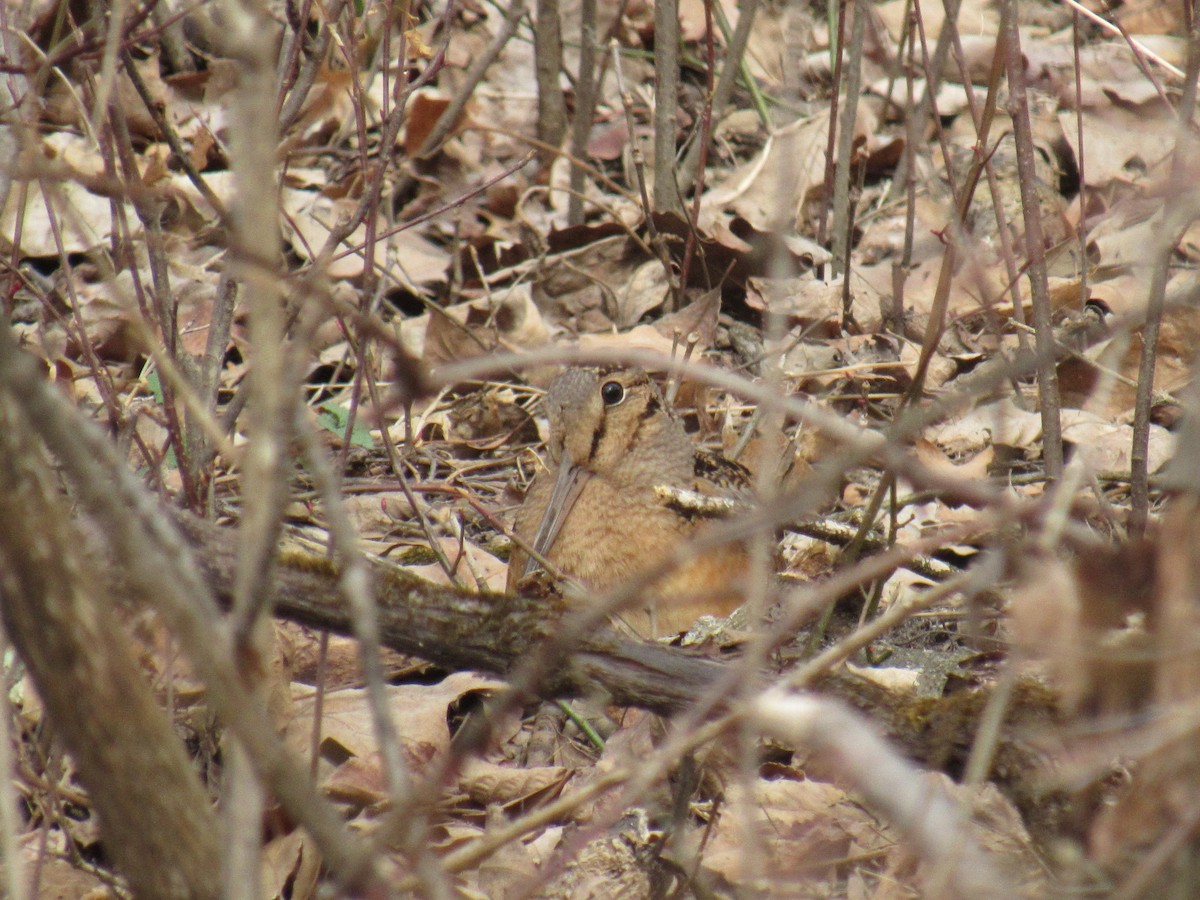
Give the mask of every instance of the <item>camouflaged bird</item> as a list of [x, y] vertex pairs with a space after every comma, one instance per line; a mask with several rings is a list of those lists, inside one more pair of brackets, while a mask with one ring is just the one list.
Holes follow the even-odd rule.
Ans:
[[[740, 465], [697, 449], [651, 377], [639, 369], [607, 371], [591, 368], [569, 368], [553, 381], [542, 403], [550, 425], [544, 469], [535, 476], [516, 518], [515, 534], [569, 578], [593, 592], [605, 592], [657, 565], [711, 522], [669, 499], [671, 492], [695, 492], [707, 496], [731, 496], [748, 490], [749, 473]], [[747, 563], [746, 550], [737, 543], [704, 552], [653, 583], [621, 617], [639, 634], [650, 638], [688, 629], [701, 614], [727, 615], [741, 603]], [[509, 591], [534, 570], [534, 560], [518, 546], [509, 561], [508, 584]]]

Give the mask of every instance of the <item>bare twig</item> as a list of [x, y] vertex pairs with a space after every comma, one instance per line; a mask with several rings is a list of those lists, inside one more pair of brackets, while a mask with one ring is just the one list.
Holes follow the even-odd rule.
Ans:
[[[277, 148], [275, 63], [272, 44], [261, 39], [272, 21], [264, 6], [225, 4], [227, 53], [238, 65], [239, 79], [231, 104], [230, 160], [238, 197], [232, 211], [232, 273], [241, 283], [248, 310], [251, 354], [248, 412], [249, 445], [243, 458], [241, 472], [243, 511], [240, 529], [241, 539], [232, 626], [240, 655], [247, 663], [244, 674], [248, 690], [262, 699], [269, 695], [270, 651], [269, 610], [271, 576], [287, 493], [287, 448], [290, 442], [294, 385], [286, 366], [286, 309], [278, 270], [282, 243], [278, 224], [275, 163]], [[260, 844], [252, 824], [261, 820], [266, 804], [265, 789], [257, 777], [251, 748], [239, 738], [229, 749], [224, 797], [226, 852], [223, 869], [225, 891], [233, 895], [250, 895], [260, 882]]]
[[[901, 161], [906, 169], [903, 175], [906, 182], [904, 243], [900, 258], [893, 264], [892, 281], [892, 302], [884, 317], [883, 327], [898, 335], [907, 335], [907, 325], [904, 298], [907, 279], [912, 268], [912, 255], [916, 215], [915, 154], [907, 153]], [[903, 68], [905, 79], [905, 101], [904, 116], [906, 145], [914, 143], [918, 136], [918, 124], [915, 113], [914, 62], [914, 43], [911, 36], [915, 25], [914, 15], [910, 13], [906, 20], [906, 25], [901, 44], [906, 44], [907, 54]]]
[[[697, 140], [692, 142], [680, 166], [679, 182], [684, 185], [690, 184], [703, 172], [708, 145], [711, 138], [711, 122], [719, 121], [729, 102], [739, 73], [750, 83], [754, 82], [745, 63], [745, 52], [761, 0], [743, 0], [738, 7], [738, 22], [731, 38], [727, 37], [727, 50], [716, 88], [706, 100], [710, 122], [708, 130], [698, 135]], [[720, 16], [724, 15], [718, 6], [711, 11]], [[770, 125], [769, 119], [763, 124]]]
[[[919, 128], [924, 128], [936, 103], [936, 95], [941, 85], [952, 35], [957, 31], [954, 24], [962, 0], [948, 0], [945, 4], [945, 20], [932, 56], [928, 57], [922, 37], [922, 49], [925, 60], [926, 83], [925, 89], [914, 113]], [[896, 199], [907, 186], [905, 180], [910, 170], [907, 161], [903, 157], [919, 151], [918, 144], [906, 144], [891, 190], [891, 196]], [[917, 2], [913, 7], [913, 13], [919, 27], [922, 20], [921, 5]], [[946, 164], [950, 166], [950, 159], [946, 156]]]
[[[304, 0], [290, 33], [285, 53], [281, 53], [278, 103], [279, 107], [279, 134], [287, 134], [298, 120], [322, 66], [326, 63], [335, 25], [341, 17], [348, 0], [337, 0], [318, 17], [319, 27], [315, 37], [310, 37], [307, 28], [313, 0]], [[305, 47], [307, 52], [301, 66], [300, 55]]]
[[388, 704], [386, 679], [382, 664], [378, 611], [372, 589], [372, 576], [369, 565], [360, 552], [356, 533], [340, 493], [340, 481], [326, 457], [309, 422], [301, 420], [294, 425], [304, 445], [306, 460], [320, 491], [324, 509], [330, 520], [330, 544], [339, 569], [338, 587], [347, 602], [355, 636], [360, 644], [360, 658], [366, 680], [368, 700], [393, 809], [404, 817], [402, 835], [403, 844], [418, 871], [419, 879], [427, 895], [451, 896], [442, 868], [430, 851], [425, 818], [413, 803], [411, 775], [402, 754], [403, 745]]
[[286, 498], [284, 454], [288, 441], [292, 379], [284, 369], [285, 313], [282, 288], [277, 271], [281, 245], [276, 208], [275, 174], [276, 132], [267, 124], [275, 121], [273, 63], [261, 36], [265, 12], [242, 9], [228, 27], [231, 55], [240, 62], [242, 77], [236, 101], [232, 105], [231, 163], [238, 186], [238, 202], [233, 212], [234, 259], [250, 314], [250, 335], [254, 360], [249, 374], [251, 447], [243, 463], [243, 526], [246, 530], [237, 605], [238, 627], [248, 634], [270, 594], [266, 591], [281, 515]]
[[[597, 49], [597, 0], [582, 0], [580, 10], [580, 36], [579, 67], [576, 76], [576, 102], [571, 133], [571, 154], [574, 159], [585, 161], [588, 157], [587, 147], [590, 139], [598, 92], [596, 65]], [[583, 223], [583, 208], [582, 199], [585, 189], [584, 172], [578, 166], [572, 165], [568, 184], [572, 192], [568, 202], [568, 223], [574, 225]], [[635, 138], [631, 132], [630, 139]]]
[[866, 31], [866, 21], [870, 13], [864, 4], [856, 0], [847, 7], [852, 18], [850, 40], [846, 53], [843, 74], [846, 83], [837, 85], [843, 96], [837, 122], [836, 166], [834, 178], [832, 236], [833, 275], [846, 274], [850, 249], [852, 211], [850, 207], [851, 184], [854, 162], [853, 146], [862, 72], [862, 49]]
[[1062, 478], [1063, 455], [1058, 384], [1040, 205], [1038, 198], [1033, 143], [1024, 75], [1025, 62], [1021, 49], [1015, 0], [1001, 2], [1003, 42], [1009, 87], [1009, 111], [1013, 122], [1025, 231], [1024, 239], [1028, 264], [1035, 330], [1035, 344], [1039, 361], [1039, 392], [1043, 437], [1043, 456], [1047, 477], [1053, 481]]
[[420, 158], [428, 158], [436, 153], [457, 122], [479, 83], [514, 34], [520, 20], [526, 13], [526, 0], [510, 0], [502, 22], [486, 49], [472, 64], [455, 96], [443, 112], [416, 154]]
[[663, 266], [671, 303], [674, 307], [678, 307], [683, 286], [678, 273], [674, 270], [668, 250], [660, 235], [655, 219], [655, 210], [650, 198], [646, 177], [644, 156], [635, 130], [636, 126], [633, 110], [633, 96], [626, 86], [624, 78], [618, 44], [615, 40], [610, 43], [614, 71], [630, 137], [630, 154], [634, 169], [644, 220], [649, 238], [650, 247]]
[[678, 86], [680, 43], [678, 0], [659, 0], [654, 4], [655, 42], [654, 174], [654, 210], [659, 213], [681, 210], [682, 206], [676, 178], [676, 136], [678, 129]]
[[1083, 40], [1078, 11], [1072, 9], [1072, 40], [1074, 71], [1076, 138], [1077, 151], [1075, 160], [1078, 177], [1078, 191], [1079, 219], [1077, 227], [1079, 263], [1080, 295], [1085, 301], [1089, 298], [1088, 221], [1088, 200], [1089, 196], [1085, 164], [1084, 111], [1082, 79], [1083, 73], [1081, 50]]
[[189, 180], [212, 209], [220, 220], [225, 220], [228, 214], [224, 205], [195, 166], [191, 157], [170, 120], [165, 116], [159, 104], [155, 102], [143, 80], [129, 51], [125, 50], [122, 55], [125, 72], [143, 104], [145, 110], [152, 118], [170, 147], [176, 161], [182, 168]]
[[[829, 132], [826, 140], [824, 173], [820, 212], [817, 218], [817, 242], [823, 246], [828, 246], [830, 225], [829, 216], [833, 203], [836, 181], [836, 155], [837, 128], [840, 121], [838, 113], [841, 95], [841, 76], [846, 57], [845, 44], [847, 7], [852, 0], [839, 0], [837, 12], [836, 42], [831, 45], [830, 51], [834, 55], [833, 68], [833, 89], [830, 93], [829, 104]], [[817, 266], [817, 278], [824, 278], [824, 266]]]
[[[112, 104], [108, 117], [112, 140], [102, 142], [102, 147], [114, 149], [121, 168], [121, 179], [130, 185], [130, 195], [143, 230], [152, 280], [149, 292], [143, 284], [124, 205], [114, 202], [114, 242], [118, 234], [122, 235], [116, 254], [130, 274], [141, 318], [151, 330], [156, 326], [157, 335], [148, 342], [160, 359], [169, 360], [173, 372], [178, 375], [179, 367], [174, 364], [183, 359], [177, 315], [177, 300], [173, 293], [161, 219], [163, 208], [162, 201], [146, 188], [137, 164], [124, 110], [120, 104]], [[198, 466], [199, 458], [193, 452], [199, 439], [198, 428], [191, 428], [192, 419], [181, 418], [177, 394], [179, 378], [162, 377], [159, 384], [164, 398], [161, 406], [186, 499], [193, 511], [203, 509], [206, 501], [204, 485], [211, 483], [211, 477]], [[117, 180], [113, 165], [107, 152], [105, 166]], [[126, 52], [126, 67], [132, 67], [132, 60]]]
[[[560, 82], [563, 52], [558, 0], [537, 0], [534, 33], [535, 57], [535, 68], [538, 92], [537, 138], [546, 144], [556, 147], [560, 145], [567, 131], [568, 123], [566, 104]], [[548, 165], [553, 161], [551, 153], [543, 156], [543, 164]]]
[[758, 699], [752, 707], [751, 719], [767, 733], [782, 740], [808, 746], [831, 763], [862, 792], [873, 807], [881, 810], [918, 845], [922, 855], [944, 873], [949, 896], [990, 898], [1013, 897], [1017, 891], [980, 845], [964, 829], [967, 818], [963, 810], [905, 759], [886, 745], [861, 718], [834, 702], [807, 695], [797, 695], [775, 688]]
[[[954, 53], [966, 92], [969, 109], [977, 135], [974, 151], [977, 163], [981, 158], [988, 184], [1001, 252], [1008, 278], [1008, 290], [1013, 308], [1013, 319], [1021, 326], [1025, 326], [1025, 312], [1020, 288], [1019, 271], [1014, 253], [1012, 239], [992, 158], [995, 148], [988, 150], [988, 144], [1000, 93], [1004, 68], [1003, 52], [994, 52], [988, 78], [988, 90], [982, 110], [978, 110], [974, 87], [969, 77], [956, 23], [954, 23]], [[1023, 350], [1027, 348], [1028, 342], [1024, 328], [1018, 328], [1017, 333], [1018, 346]]]
[[[706, 87], [704, 104], [699, 125], [699, 142], [700, 150], [696, 183], [692, 186], [681, 169], [677, 184], [685, 193], [690, 189], [692, 193], [692, 203], [683, 258], [680, 269], [679, 284], [685, 287], [689, 282], [690, 270], [697, 243], [701, 206], [709, 144], [711, 140], [713, 121], [713, 111], [715, 56], [715, 43], [713, 31], [713, 0], [705, 0], [705, 34], [706, 64], [705, 69]], [[682, 305], [679, 296], [675, 302], [676, 307]]]
[[1188, 44], [1187, 73], [1180, 109], [1169, 183], [1177, 188], [1168, 195], [1158, 230], [1142, 345], [1135, 408], [1133, 441], [1131, 455], [1131, 510], [1130, 529], [1133, 534], [1141, 534], [1145, 529], [1149, 514], [1148, 449], [1154, 378], [1159, 337], [1171, 256], [1183, 230], [1200, 216], [1200, 200], [1187, 174], [1189, 147], [1194, 143], [1191, 132], [1197, 93], [1197, 80], [1200, 75], [1200, 24], [1194, 23]]

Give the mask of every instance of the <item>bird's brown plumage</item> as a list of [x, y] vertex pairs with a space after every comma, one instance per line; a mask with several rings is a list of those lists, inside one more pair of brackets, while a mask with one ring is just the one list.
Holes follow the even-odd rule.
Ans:
[[[606, 591], [658, 564], [706, 524], [664, 502], [656, 488], [699, 489], [709, 494], [727, 492], [729, 486], [715, 484], [707, 475], [711, 468], [698, 453], [679, 419], [648, 375], [640, 370], [605, 371], [571, 367], [554, 380], [542, 404], [551, 425], [544, 468], [534, 479], [516, 519], [515, 533], [563, 573], [592, 591]], [[622, 617], [643, 636], [668, 634], [688, 628], [700, 614], [726, 615], [742, 601], [738, 588], [746, 567], [745, 551], [737, 545], [719, 548], [697, 557], [655, 582]], [[518, 547], [511, 557], [508, 578], [510, 591], [532, 568], [529, 556]], [[725, 474], [744, 472], [736, 464], [725, 462]]]

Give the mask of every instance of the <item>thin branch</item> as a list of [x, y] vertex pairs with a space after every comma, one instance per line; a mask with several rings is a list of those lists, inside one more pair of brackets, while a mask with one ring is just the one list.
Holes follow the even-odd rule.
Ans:
[[[717, 84], [708, 101], [711, 110], [709, 116], [711, 122], [719, 122], [728, 105], [739, 74], [749, 83], [754, 82], [745, 63], [745, 55], [754, 22], [762, 0], [742, 0], [738, 6], [738, 22], [731, 39], [727, 34], [727, 51]], [[711, 135], [711, 128], [708, 133], [700, 134], [697, 140], [692, 142], [680, 166], [679, 182], [684, 185], [691, 184], [704, 167], [702, 151], [706, 151]], [[719, 6], [711, 11], [723, 18], [723, 13]]]
[[[571, 133], [571, 156], [576, 160], [587, 160], [589, 143], [596, 106], [598, 91], [596, 66], [597, 50], [597, 0], [582, 0], [580, 10], [580, 39], [579, 66], [576, 76], [576, 101]], [[585, 189], [584, 171], [577, 165], [572, 164], [569, 178], [568, 223], [574, 225], [583, 224], [583, 197]], [[632, 132], [629, 140], [635, 140]]]
[[418, 158], [427, 159], [437, 152], [459, 119], [476, 88], [515, 32], [519, 22], [526, 12], [526, 0], [511, 0], [499, 28], [482, 55], [472, 63], [457, 94], [443, 112], [416, 154]]
[[[537, 137], [541, 141], [556, 148], [560, 145], [567, 131], [568, 119], [565, 98], [560, 82], [563, 51], [558, 0], [537, 0], [534, 33], [535, 67], [538, 96]], [[542, 162], [547, 166], [553, 161], [552, 154], [545, 154]]]
[[1045, 252], [1045, 243], [1041, 221], [1041, 207], [1037, 194], [1037, 179], [1029, 108], [1024, 76], [1025, 62], [1021, 49], [1016, 0], [1003, 0], [1001, 26], [1009, 87], [1009, 110], [1013, 123], [1017, 157], [1017, 165], [1024, 216], [1025, 240], [1035, 331], [1035, 344], [1039, 361], [1039, 393], [1043, 438], [1043, 456], [1047, 478], [1052, 481], [1061, 480], [1063, 469], [1063, 452], [1060, 413], [1061, 398], [1059, 393]]
[[1143, 534], [1149, 518], [1149, 433], [1158, 345], [1170, 264], [1176, 244], [1183, 232], [1200, 214], [1200, 204], [1188, 173], [1188, 148], [1193, 143], [1192, 126], [1197, 95], [1197, 81], [1200, 76], [1200, 24], [1194, 22], [1188, 44], [1187, 73], [1181, 102], [1169, 183], [1176, 189], [1168, 194], [1158, 227], [1152, 275], [1139, 366], [1131, 456], [1131, 503], [1130, 532], [1135, 535]]
[[676, 182], [676, 136], [678, 129], [678, 103], [680, 32], [678, 14], [678, 0], [659, 0], [654, 4], [655, 46], [654, 170], [655, 174], [653, 199], [655, 212], [679, 211], [681, 207], [679, 188]]

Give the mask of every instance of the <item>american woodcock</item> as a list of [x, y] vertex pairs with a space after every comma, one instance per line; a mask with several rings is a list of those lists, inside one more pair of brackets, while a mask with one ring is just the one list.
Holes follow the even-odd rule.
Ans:
[[[542, 403], [550, 426], [544, 469], [535, 476], [516, 519], [515, 534], [565, 575], [593, 591], [605, 591], [657, 565], [705, 525], [703, 520], [663, 498], [663, 488], [720, 496], [749, 487], [749, 473], [740, 465], [698, 450], [652, 380], [644, 371], [571, 368], [556, 377]], [[686, 629], [702, 614], [727, 615], [741, 603], [747, 555], [739, 544], [709, 551], [653, 583], [622, 617], [641, 636], [666, 635]], [[509, 562], [508, 590], [534, 569], [530, 556], [517, 547]]]

